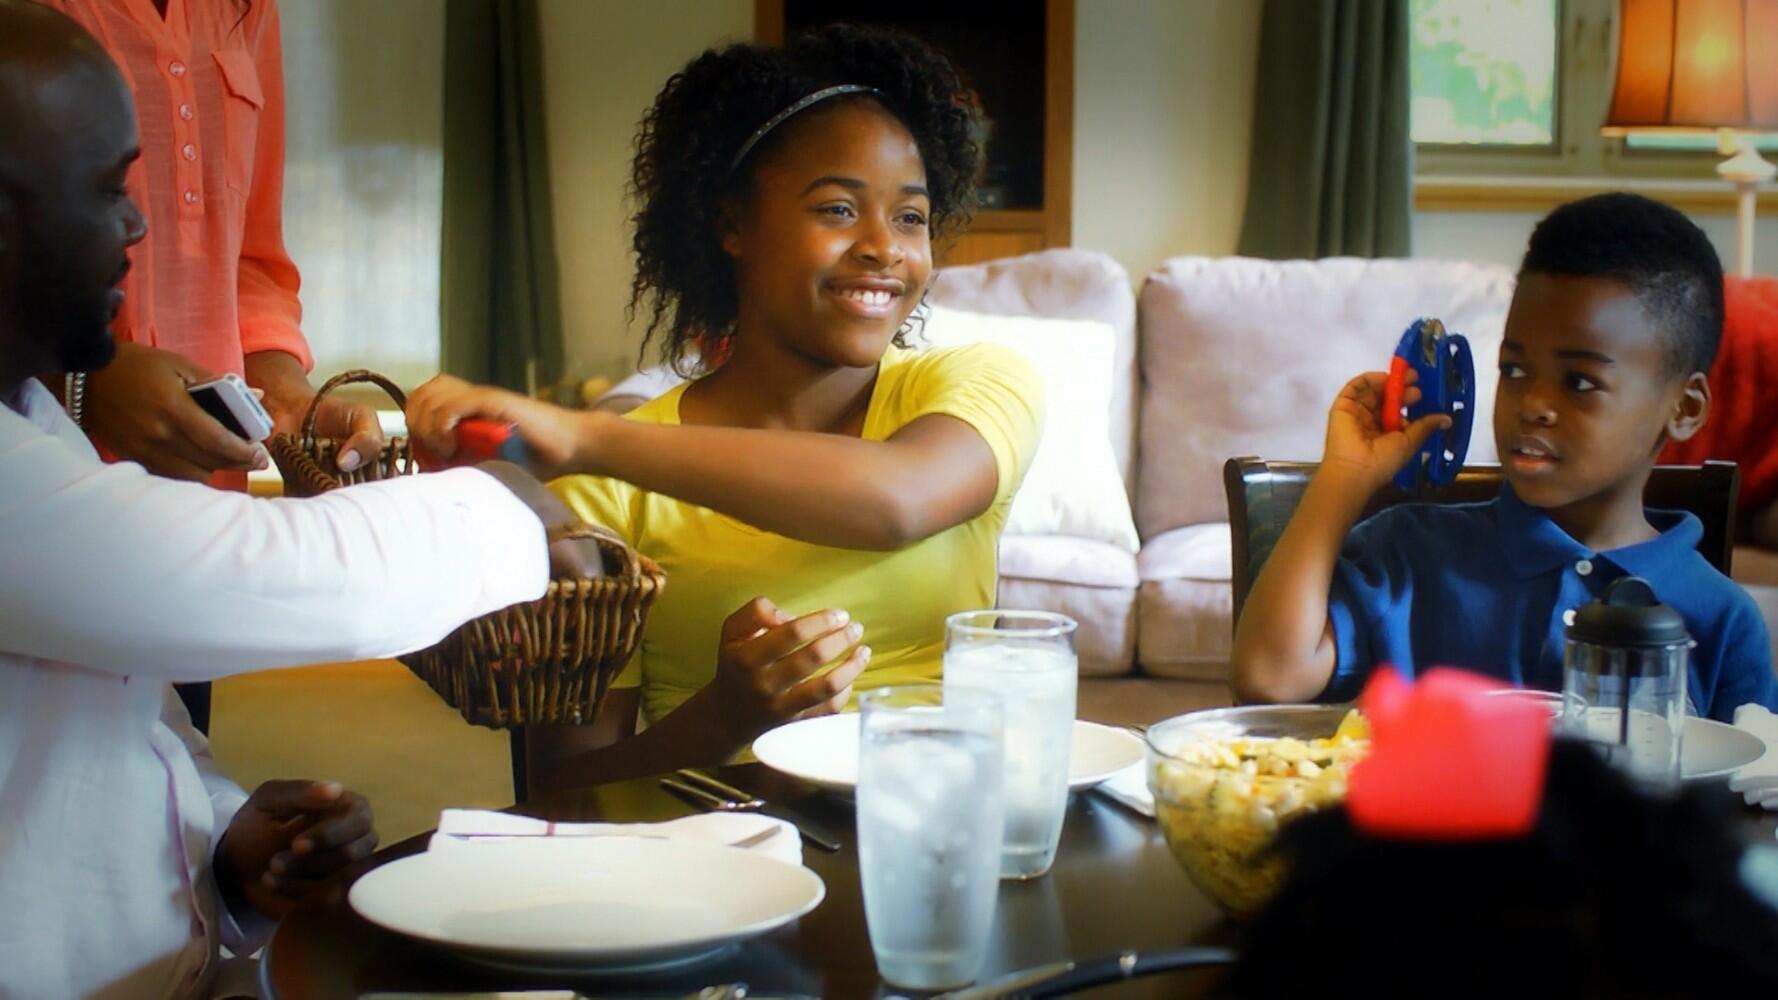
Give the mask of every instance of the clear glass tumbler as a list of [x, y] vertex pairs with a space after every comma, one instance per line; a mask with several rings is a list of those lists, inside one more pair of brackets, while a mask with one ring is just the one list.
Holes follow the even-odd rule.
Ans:
[[1045, 612], [995, 610], [959, 613], [948, 618], [944, 673], [945, 687], [983, 689], [1000, 697], [1005, 707], [1005, 757], [1004, 806], [1006, 825], [1000, 872], [1003, 878], [1033, 878], [1046, 874], [1054, 862], [1067, 802], [1078, 670], [1075, 646], [1076, 622], [1064, 615]]
[[861, 695], [860, 754], [856, 806], [861, 881], [870, 940], [881, 977], [895, 986], [916, 991], [959, 987], [975, 980], [983, 961], [996, 903], [1002, 832], [1003, 710], [997, 698], [980, 691], [950, 689], [933, 684], [884, 688]]

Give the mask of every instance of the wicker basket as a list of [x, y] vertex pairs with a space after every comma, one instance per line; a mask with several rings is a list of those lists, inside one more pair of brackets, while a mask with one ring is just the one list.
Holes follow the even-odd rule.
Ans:
[[[666, 579], [659, 566], [604, 528], [582, 524], [563, 536], [595, 539], [606, 567], [604, 578], [553, 579], [541, 599], [496, 611], [462, 625], [435, 646], [398, 658], [470, 722], [495, 729], [533, 723], [592, 723], [611, 682], [634, 653], [650, 608]], [[410, 440], [392, 439], [375, 460], [346, 475], [332, 466], [339, 441], [315, 439], [313, 431], [319, 404], [339, 384], [370, 381], [380, 385], [403, 407], [406, 399], [396, 385], [374, 373], [357, 369], [334, 377], [321, 387], [305, 419], [301, 437], [284, 433], [272, 439], [270, 450], [282, 473], [289, 496], [313, 496], [338, 487], [418, 472]]]
[[340, 442], [332, 439], [317, 439], [314, 432], [321, 402], [338, 386], [353, 383], [372, 382], [384, 389], [400, 409], [405, 409], [406, 401], [403, 391], [386, 377], [363, 368], [344, 372], [329, 379], [318, 391], [304, 419], [300, 436], [288, 433], [276, 434], [267, 442], [269, 451], [283, 478], [285, 496], [311, 497], [336, 487], [392, 478], [418, 471], [413, 455], [411, 439], [392, 437], [373, 460], [349, 472], [340, 472], [334, 462]]

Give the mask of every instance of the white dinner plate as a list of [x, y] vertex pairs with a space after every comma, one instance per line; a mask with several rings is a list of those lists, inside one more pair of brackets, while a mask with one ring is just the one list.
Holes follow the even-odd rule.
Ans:
[[1752, 733], [1718, 721], [1688, 716], [1681, 746], [1681, 770], [1684, 781], [1724, 780], [1741, 768], [1759, 759], [1766, 751], [1766, 742]]
[[613, 836], [530, 839], [471, 845], [398, 859], [363, 875], [350, 889], [349, 904], [365, 918], [390, 930], [454, 948], [475, 959], [512, 968], [631, 973], [694, 961], [807, 914], [825, 898], [824, 882], [809, 869], [747, 849], [693, 842]]
[[[1694, 716], [1687, 716], [1681, 746], [1681, 777], [1686, 782], [1724, 780], [1741, 768], [1758, 760], [1766, 751], [1766, 741], [1752, 733], [1718, 721]], [[1496, 691], [1497, 696], [1534, 700], [1543, 705], [1554, 715], [1560, 713], [1562, 697], [1561, 693], [1529, 690]]]
[[[856, 786], [858, 769], [859, 715], [853, 712], [801, 720], [769, 731], [755, 740], [752, 749], [756, 757], [768, 766], [826, 790], [850, 793]], [[1090, 788], [1143, 757], [1143, 742], [1127, 730], [1077, 719], [1073, 726], [1069, 786], [1072, 791]]]

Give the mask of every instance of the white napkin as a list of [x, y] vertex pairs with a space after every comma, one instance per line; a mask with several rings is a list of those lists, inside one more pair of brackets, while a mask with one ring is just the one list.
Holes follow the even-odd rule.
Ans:
[[486, 810], [444, 809], [427, 850], [454, 849], [535, 837], [580, 837], [625, 836], [680, 840], [745, 847], [798, 865], [802, 863], [801, 838], [796, 828], [788, 822], [754, 813], [736, 812], [708, 812], [657, 823], [618, 824], [600, 823], [562, 823]]
[[1734, 725], [1759, 737], [1766, 743], [1766, 751], [1758, 760], [1742, 768], [1730, 779], [1731, 790], [1743, 793], [1748, 804], [1771, 810], [1778, 810], [1778, 749], [1778, 717], [1760, 704], [1750, 703], [1738, 707], [1734, 715]]
[[1155, 807], [1152, 793], [1147, 783], [1146, 761], [1138, 760], [1113, 775], [1097, 786], [1097, 791], [1116, 802], [1146, 817], [1155, 817]]

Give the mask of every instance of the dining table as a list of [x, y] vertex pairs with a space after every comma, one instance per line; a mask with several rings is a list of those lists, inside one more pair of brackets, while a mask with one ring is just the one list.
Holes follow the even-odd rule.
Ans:
[[[299, 904], [278, 926], [261, 957], [261, 987], [264, 1000], [357, 1000], [381, 993], [453, 993], [570, 989], [589, 997], [679, 997], [711, 985], [745, 983], [748, 997], [870, 998], [912, 995], [881, 982], [872, 956], [861, 892], [852, 801], [754, 763], [716, 769], [719, 778], [840, 833], [840, 849], [831, 853], [805, 842], [802, 861], [825, 882], [825, 897], [812, 913], [695, 965], [642, 976], [516, 973], [478, 964], [473, 957], [379, 927], [357, 914], [346, 899], [352, 881], [379, 865], [426, 850], [429, 833], [400, 841], [345, 872]], [[1235, 933], [1214, 903], [1189, 881], [1172, 856], [1155, 822], [1092, 791], [1075, 793], [1069, 802], [1056, 861], [1049, 874], [1027, 881], [1001, 881], [990, 940], [979, 982], [1045, 964], [1126, 952], [1228, 944]], [[509, 811], [562, 822], [646, 822], [672, 819], [699, 811], [651, 777], [538, 797]], [[1200, 969], [1132, 978], [1094, 993], [1118, 998], [1179, 997], [1202, 993], [1215, 971]]]
[[[354, 912], [347, 899], [351, 882], [373, 868], [427, 849], [429, 835], [416, 836], [385, 848], [309, 896], [280, 922], [261, 957], [261, 989], [264, 1000], [371, 1000], [382, 995], [450, 996], [504, 991], [565, 990], [591, 998], [687, 997], [708, 986], [745, 984], [748, 998], [863, 998], [916, 996], [880, 981], [871, 950], [861, 892], [853, 803], [753, 763], [716, 770], [720, 779], [840, 833], [841, 848], [831, 853], [805, 843], [802, 861], [825, 882], [826, 896], [814, 910], [785, 926], [745, 941], [700, 963], [642, 976], [610, 976], [594, 972], [518, 973], [479, 964], [473, 957], [379, 927]], [[1091, 790], [1071, 796], [1054, 867], [1042, 878], [1000, 882], [994, 923], [979, 983], [1050, 963], [1192, 946], [1232, 947], [1239, 929], [1182, 872], [1153, 821]], [[540, 797], [509, 811], [562, 822], [645, 822], [672, 819], [698, 811], [651, 777]], [[1111, 998], [1178, 998], [1208, 995], [1218, 973], [1201, 968], [1132, 978], [1094, 989], [1091, 996]], [[1774, 844], [1774, 814], [1745, 810], [1736, 822], [1749, 843]]]

